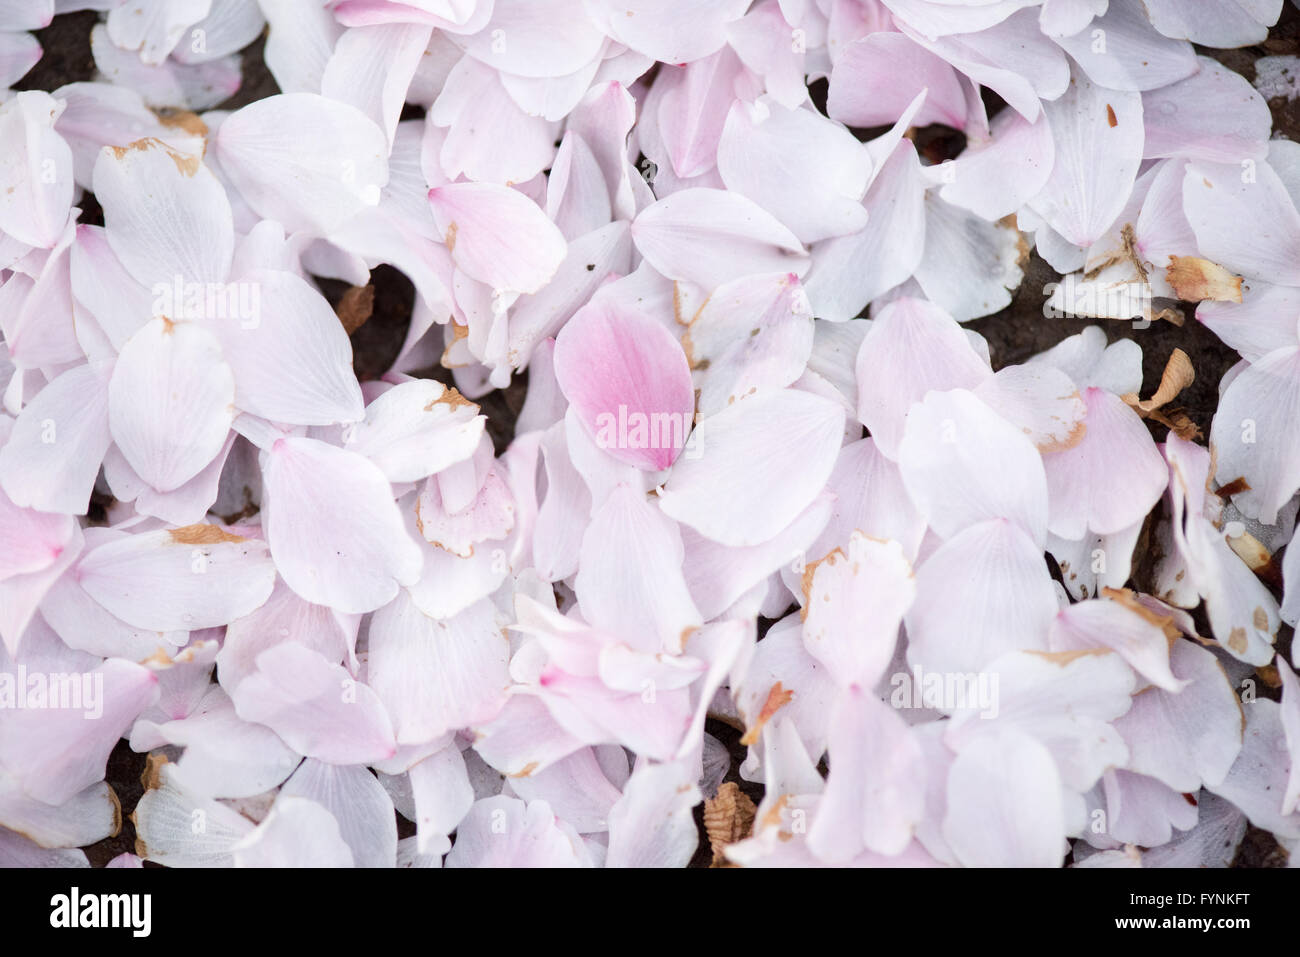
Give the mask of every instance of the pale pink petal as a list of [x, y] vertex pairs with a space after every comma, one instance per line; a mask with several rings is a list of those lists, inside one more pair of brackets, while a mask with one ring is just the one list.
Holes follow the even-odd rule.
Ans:
[[910, 142], [900, 145], [881, 160], [864, 201], [871, 226], [857, 232], [828, 239], [814, 246], [806, 288], [816, 316], [838, 322], [858, 316], [870, 301], [907, 279], [921, 262], [925, 244], [925, 184], [915, 149]]
[[235, 381], [214, 335], [193, 322], [173, 322], [166, 318], [156, 318], [139, 329], [123, 347], [109, 383], [109, 423], [113, 438], [132, 468], [144, 481], [161, 491], [174, 490], [199, 473], [221, 450], [234, 417]]
[[957, 158], [951, 171], [952, 179], [941, 187], [940, 194], [945, 201], [969, 209], [985, 219], [993, 222], [1019, 209], [1045, 186], [1054, 164], [1055, 149], [1048, 120], [1042, 116], [1030, 123], [1012, 109], [994, 116], [988, 140], [968, 140], [967, 148]]
[[328, 98], [352, 105], [362, 111], [384, 131], [391, 146], [409, 85], [429, 43], [432, 31], [430, 27], [411, 24], [394, 24], [349, 29], [340, 37], [323, 71], [320, 92]]
[[459, 825], [455, 843], [445, 861], [447, 868], [552, 868], [593, 866], [589, 855], [577, 832], [557, 819], [546, 801], [538, 800], [527, 803], [505, 795], [476, 801]]
[[725, 122], [736, 96], [736, 85], [743, 69], [734, 52], [727, 46], [716, 53], [680, 68], [662, 67], [656, 81], [657, 130], [676, 177], [688, 179], [710, 172], [714, 167]]
[[278, 221], [290, 232], [305, 231], [324, 236], [366, 208], [378, 204], [382, 187], [388, 183], [387, 139], [377, 124], [355, 107], [310, 93], [287, 93], [260, 99], [228, 116], [221, 124], [214, 144], [222, 169], [249, 205], [263, 217]]
[[1057, 601], [1040, 547], [1016, 522], [1000, 519], [974, 524], [939, 546], [917, 569], [917, 597], [905, 619], [909, 641], [907, 661], [930, 672], [977, 672], [1002, 653], [1015, 650], [1048, 650], [1048, 630], [1057, 610]]
[[[737, 101], [728, 112], [718, 149], [718, 167], [726, 187], [757, 202], [788, 227], [801, 242], [808, 243], [861, 230], [866, 226], [868, 214], [862, 203], [870, 179], [871, 161], [868, 151], [847, 130], [808, 109], [788, 109], [774, 102], [761, 100], [753, 106]], [[804, 145], [796, 151], [789, 147], [794, 141]]]
[[[441, 173], [451, 181], [462, 175], [476, 182], [505, 186], [530, 180], [553, 162], [561, 125], [542, 116], [530, 115], [516, 103], [503, 83], [501, 73], [466, 54], [451, 71], [428, 115], [428, 123], [447, 130], [437, 154]], [[511, 143], [511, 149], [501, 149], [501, 143]]]
[[596, 24], [615, 40], [641, 53], [667, 63], [685, 63], [705, 57], [722, 47], [726, 40], [726, 25], [742, 16], [749, 5], [748, 0], [592, 0], [586, 7]]
[[1201, 255], [1234, 272], [1291, 286], [1300, 285], [1300, 216], [1281, 179], [1268, 163], [1262, 162], [1253, 168], [1254, 176], [1247, 177], [1240, 165], [1203, 162], [1187, 163], [1183, 189], [1184, 207], [1188, 221], [1195, 232]]
[[1271, 116], [1264, 98], [1241, 76], [1207, 57], [1199, 56], [1199, 71], [1183, 80], [1143, 93], [1143, 110], [1145, 133], [1144, 157], [1183, 156], [1198, 160], [1239, 165], [1243, 159], [1264, 159], [1268, 150]]
[[67, 143], [54, 128], [63, 106], [46, 92], [25, 91], [17, 93], [0, 106], [0, 139], [7, 145], [0, 165], [0, 230], [28, 245], [46, 249], [54, 247], [64, 232], [73, 196], [73, 155]]
[[239, 798], [256, 796], [279, 786], [299, 764], [301, 757], [286, 745], [267, 727], [245, 722], [238, 717], [231, 699], [219, 685], [212, 685], [193, 711], [183, 719], [156, 725], [142, 721], [137, 724], [131, 735], [133, 750], [147, 750], [138, 744], [138, 735], [151, 735], [150, 747], [160, 747], [164, 744], [182, 746], [186, 750], [174, 767], [175, 780], [182, 786], [196, 793], [215, 798]]
[[1084, 389], [1082, 397], [1088, 408], [1083, 439], [1076, 446], [1043, 454], [1049, 493], [1049, 529], [1055, 534], [1068, 539], [1080, 539], [1089, 531], [1108, 535], [1130, 527], [1148, 513], [1162, 495], [1169, 477], [1154, 443], [1138, 415], [1118, 397], [1102, 389], [1091, 387]]
[[[418, 547], [408, 536], [389, 483], [379, 468], [358, 454], [301, 436], [278, 439], [267, 454], [264, 469], [265, 500], [262, 513], [266, 537], [278, 570], [289, 586], [306, 600], [345, 612], [372, 611], [395, 597], [399, 586], [418, 582], [422, 561]], [[332, 518], [323, 522], [321, 517], [332, 513]]]
[[703, 623], [682, 576], [683, 550], [677, 526], [638, 490], [620, 485], [596, 510], [582, 540], [578, 571], [574, 585], [582, 615], [593, 625], [615, 634], [632, 647], [652, 653], [681, 650], [687, 631]]
[[1014, 521], [1040, 545], [1044, 543], [1048, 512], [1048, 486], [1040, 455], [1028, 437], [965, 389], [944, 392], [930, 392], [923, 401], [912, 405], [898, 450], [898, 465], [907, 491], [935, 533], [947, 540], [971, 525], [987, 519], [1003, 518]]
[[1134, 697], [1131, 710], [1114, 723], [1131, 750], [1128, 770], [1152, 776], [1178, 791], [1195, 793], [1202, 785], [1213, 786], [1222, 782], [1241, 748], [1245, 718], [1242, 707], [1213, 653], [1186, 640], [1177, 640], [1171, 649], [1170, 662], [1173, 675], [1188, 684], [1177, 694], [1154, 687]]
[[879, 311], [857, 354], [856, 367], [858, 375], [858, 418], [870, 431], [878, 450], [890, 459], [897, 459], [909, 410], [931, 390], [972, 389], [991, 376], [991, 371], [960, 326], [941, 308], [925, 300], [905, 298], [891, 303]]
[[38, 40], [30, 34], [22, 32], [0, 32], [0, 88], [9, 89], [30, 70], [41, 59], [42, 49]]
[[661, 494], [662, 511], [719, 543], [735, 546], [755, 545], [772, 538], [810, 504], [829, 478], [843, 437], [843, 411], [832, 402], [805, 392], [787, 389], [758, 393], [732, 405], [698, 424], [695, 434], [699, 455], [679, 457]]
[[929, 93], [915, 121], [919, 127], [939, 122], [960, 130], [966, 123], [966, 103], [959, 76], [949, 64], [901, 33], [879, 32], [862, 38], [849, 45], [838, 57], [831, 75], [826, 109], [830, 117], [851, 126], [868, 128], [894, 123], [918, 93], [924, 89]]
[[1267, 524], [1275, 523], [1280, 510], [1300, 486], [1300, 445], [1293, 440], [1300, 427], [1300, 347], [1286, 347], [1272, 351], [1240, 372], [1224, 390], [1208, 436], [1216, 456], [1216, 478], [1221, 485], [1243, 477], [1249, 487], [1233, 495], [1233, 502], [1243, 513]]
[[1165, 36], [1189, 40], [1210, 47], [1234, 48], [1262, 43], [1268, 33], [1267, 27], [1276, 23], [1282, 4], [1276, 0], [1207, 0], [1196, 8], [1195, 14], [1176, 0], [1143, 0], [1143, 7], [1152, 24]]
[[416, 764], [408, 772], [413, 798], [419, 845], [422, 853], [428, 853], [437, 846], [438, 839], [443, 838], [454, 830], [470, 809], [475, 799], [475, 792], [468, 775], [464, 758], [459, 748], [452, 743]]
[[240, 840], [256, 830], [253, 822], [227, 805], [184, 789], [174, 778], [174, 769], [164, 766], [160, 769], [160, 785], [145, 791], [133, 814], [137, 837], [136, 852], [145, 860], [171, 867], [233, 867], [233, 849]]
[[683, 763], [670, 763], [659, 765], [644, 764], [634, 771], [621, 796], [609, 812], [609, 850], [606, 867], [665, 868], [683, 868], [691, 859], [699, 840], [691, 810], [703, 798]]
[[341, 837], [339, 822], [329, 811], [314, 801], [302, 797], [286, 796], [277, 798], [269, 813], [256, 828], [232, 847], [233, 866], [243, 868], [343, 868], [355, 866], [351, 850]]
[[[121, 807], [112, 789], [104, 783], [93, 784], [57, 807], [25, 795], [18, 780], [0, 769], [0, 830], [20, 833], [41, 847], [51, 848], [87, 846], [118, 833], [121, 826]], [[0, 866], [11, 866], [6, 864], [0, 851]]]
[[554, 809], [558, 817], [570, 824], [581, 834], [609, 831], [612, 810], [621, 799], [620, 791], [605, 773], [597, 756], [597, 748], [584, 748], [544, 769], [524, 776], [510, 778], [510, 788], [525, 801], [545, 800]]
[[397, 750], [391, 723], [380, 699], [370, 687], [354, 679], [341, 665], [333, 664], [313, 650], [291, 641], [268, 648], [257, 657], [257, 671], [245, 678], [231, 694], [239, 717], [271, 727], [295, 752], [332, 764], [372, 763], [392, 756]]
[[535, 293], [552, 278], [565, 258], [566, 246], [563, 236], [535, 204], [519, 191], [489, 183], [461, 183], [434, 188], [428, 195], [437, 229], [444, 238], [458, 268], [474, 279], [502, 292]]
[[1244, 813], [1255, 827], [1262, 828], [1284, 839], [1300, 838], [1300, 811], [1283, 812], [1283, 803], [1290, 784], [1292, 762], [1279, 703], [1261, 698], [1254, 701], [1245, 711], [1245, 725], [1240, 752], [1223, 780], [1206, 786], [1213, 793], [1228, 800]]
[[1076, 76], [1062, 97], [1043, 105], [1056, 145], [1052, 174], [1042, 191], [1028, 205], [1069, 242], [1085, 247], [1098, 239], [1114, 221], [1123, 208], [1140, 166], [1143, 148], [1143, 116], [1141, 94], [1106, 89], [1081, 76]]
[[973, 390], [977, 397], [1028, 436], [1041, 453], [1054, 451], [1080, 441], [1084, 433], [1087, 407], [1070, 378], [1059, 370], [1041, 363], [1005, 366]]
[[846, 690], [831, 720], [829, 744], [833, 766], [808, 835], [809, 849], [821, 859], [834, 863], [844, 863], [864, 849], [887, 855], [899, 854], [911, 841], [913, 830], [924, 811], [925, 771], [921, 747], [896, 711], [856, 685]]
[[356, 866], [390, 868], [395, 865], [397, 836], [393, 802], [375, 776], [363, 767], [336, 765], [308, 757], [280, 789], [281, 796], [311, 800], [326, 808], [338, 822], [341, 838], [351, 850]]
[[147, 668], [119, 659], [109, 659], [95, 669], [72, 676], [74, 680], [62, 687], [60, 694], [67, 693], [69, 706], [14, 711], [0, 726], [0, 764], [20, 779], [27, 796], [58, 806], [74, 798], [79, 792], [104, 779], [109, 754], [137, 717], [156, 697], [157, 678]]
[[1052, 623], [1049, 643], [1054, 653], [1103, 648], [1112, 649], [1154, 686], [1176, 693], [1186, 686], [1186, 681], [1175, 678], [1170, 668], [1170, 651], [1168, 638], [1160, 625], [1137, 607], [1116, 601], [1090, 600], [1071, 605], [1061, 611]]
[[[235, 404], [240, 410], [286, 425], [321, 425], [360, 420], [363, 414], [362, 396], [352, 368], [352, 348], [344, 328], [324, 297], [308, 282], [289, 272], [257, 270], [226, 286], [225, 302], [218, 300], [218, 315], [203, 317], [220, 342], [235, 379]], [[231, 310], [232, 290], [238, 290], [239, 308]]]
[[950, 768], [947, 785], [947, 811], [943, 824], [943, 835], [962, 865], [969, 867], [1059, 867], [1067, 848], [1064, 796], [1055, 763], [1046, 747], [1021, 730], [1001, 729], [977, 736], [963, 748]]
[[76, 367], [52, 380], [21, 412], [7, 441], [0, 450], [0, 484], [13, 502], [42, 511], [85, 515], [99, 466], [112, 440], [108, 428], [108, 379], [111, 369], [100, 363]]
[[[1162, 35], [1152, 26], [1144, 0], [1110, 0], [1106, 11], [1086, 28], [1071, 36], [1055, 39], [1083, 69], [1092, 81], [1114, 90], [1152, 90], [1170, 85], [1195, 73], [1200, 68], [1191, 45]], [[1096, 30], [1102, 30], [1103, 43], [1096, 43]]]
[[370, 626], [369, 682], [391, 716], [399, 744], [419, 744], [453, 731], [493, 719], [505, 703], [509, 642], [495, 620], [491, 603], [479, 602], [447, 621], [427, 617], [403, 592], [394, 601], [377, 612]]
[[791, 272], [802, 274], [809, 266], [807, 254], [795, 235], [768, 212], [740, 194], [720, 189], [693, 188], [674, 193], [643, 210], [632, 224], [632, 235], [638, 250], [654, 268], [669, 279], [692, 281], [711, 289], [733, 279], [758, 273]]
[[149, 531], [119, 538], [89, 549], [77, 565], [76, 575], [83, 589], [109, 612], [128, 624], [155, 631], [186, 631], [223, 625], [256, 609], [270, 596], [276, 575], [264, 542], [230, 533], [218, 526], [201, 524], [178, 529]]

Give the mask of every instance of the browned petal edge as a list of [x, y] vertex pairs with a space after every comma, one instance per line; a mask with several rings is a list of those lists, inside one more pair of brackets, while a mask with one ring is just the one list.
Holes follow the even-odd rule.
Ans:
[[1209, 260], [1198, 257], [1185, 257], [1170, 255], [1170, 264], [1166, 270], [1166, 281], [1173, 287], [1178, 299], [1191, 302], [1211, 301], [1242, 302], [1242, 277]]
[[179, 172], [188, 177], [195, 175], [202, 163], [202, 157], [183, 153], [173, 149], [165, 143], [153, 137], [146, 137], [135, 141], [124, 147], [118, 146], [112, 146], [108, 147], [118, 159], [123, 159], [132, 151], [145, 151], [150, 149], [159, 148], [165, 151], [175, 164]]
[[747, 731], [740, 741], [741, 745], [750, 746], [756, 743], [765, 725], [775, 714], [779, 710], [791, 701], [794, 696], [793, 690], [784, 689], [781, 682], [777, 681], [770, 689], [762, 708], [753, 726]]
[[146, 755], [145, 765], [140, 778], [142, 786], [146, 792], [161, 787], [161, 773], [162, 767], [169, 763], [169, 759], [161, 753], [151, 752]]

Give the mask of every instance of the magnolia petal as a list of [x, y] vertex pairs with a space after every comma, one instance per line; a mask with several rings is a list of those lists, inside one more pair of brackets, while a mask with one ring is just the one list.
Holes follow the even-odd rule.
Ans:
[[418, 744], [436, 739], [445, 733], [491, 720], [502, 709], [509, 680], [507, 669], [509, 644], [496, 622], [491, 604], [482, 601], [446, 621], [425, 616], [404, 592], [374, 615], [370, 628], [369, 683], [390, 714], [399, 744]]
[[380, 127], [356, 107], [311, 93], [284, 93], [260, 99], [226, 117], [221, 124], [214, 143], [222, 169], [247, 203], [263, 217], [278, 221], [290, 232], [306, 231], [314, 235], [326, 235], [369, 206], [378, 205], [381, 189], [388, 183], [388, 141]]
[[221, 451], [234, 417], [235, 380], [214, 335], [197, 324], [158, 318], [146, 323], [124, 344], [109, 383], [108, 414], [112, 437], [129, 464], [144, 481], [160, 491], [174, 490], [199, 473]]
[[632, 310], [621, 314], [594, 304], [577, 311], [555, 340], [554, 367], [557, 383], [589, 435], [614, 458], [643, 470], [658, 471], [669, 467], [684, 448], [695, 410], [688, 359], [671, 333], [659, 322]]
[[795, 235], [767, 211], [740, 193], [717, 189], [688, 188], [659, 200], [638, 214], [632, 225], [632, 236], [638, 250], [655, 269], [669, 279], [692, 281], [710, 290], [730, 280], [759, 273], [792, 272], [802, 276], [809, 264], [806, 251]]
[[178, 529], [143, 532], [110, 541], [88, 550], [78, 564], [76, 574], [83, 589], [105, 609], [127, 624], [157, 632], [184, 631], [220, 626], [258, 609], [270, 596], [275, 580], [275, 570], [264, 542], [232, 534], [215, 525], [201, 524]]
[[950, 768], [947, 785], [947, 812], [943, 822], [943, 835], [962, 865], [970, 867], [1059, 867], [1066, 849], [1064, 800], [1056, 765], [1046, 747], [1022, 731], [1003, 728], [977, 736], [962, 749]]
[[620, 798], [609, 811], [609, 851], [606, 860], [606, 867], [670, 868], [686, 866], [693, 854], [698, 842], [698, 833], [690, 810], [703, 798], [682, 763], [670, 763], [659, 765], [642, 765], [632, 774]]
[[825, 484], [835, 463], [843, 433], [843, 411], [831, 401], [800, 391], [785, 389], [759, 393], [736, 403], [706, 419], [695, 428], [700, 455], [681, 457], [674, 466], [660, 498], [664, 513], [722, 544], [736, 546], [754, 545], [772, 538], [806, 508]]
[[[408, 537], [388, 481], [378, 467], [358, 454], [303, 437], [277, 439], [265, 455], [263, 523], [273, 559], [284, 581], [306, 600], [345, 612], [369, 612], [391, 601], [400, 586], [418, 582], [423, 558], [417, 545]], [[323, 524], [319, 517], [333, 512], [335, 519]], [[346, 503], [346, 508], [336, 509], [332, 503]]]
[[[140, 139], [129, 146], [103, 148], [94, 166], [94, 189], [104, 209], [105, 237], [126, 270], [157, 297], [161, 291], [192, 283], [223, 283], [228, 277], [234, 250], [234, 229], [231, 208], [223, 186], [198, 157], [179, 152], [157, 139]], [[172, 319], [200, 318], [184, 314], [182, 302], [167, 302], [158, 313]]]
[[858, 419], [867, 426], [879, 452], [896, 461], [909, 410], [932, 390], [973, 389], [992, 375], [987, 363], [975, 350], [964, 332], [943, 309], [922, 299], [901, 298], [880, 309], [859, 350], [856, 363], [858, 378]]
[[398, 750], [389, 718], [374, 690], [352, 678], [342, 666], [333, 664], [316, 652], [292, 641], [262, 651], [257, 660], [257, 671], [245, 678], [231, 694], [240, 718], [269, 726], [296, 752], [332, 764], [370, 763], [391, 757]]
[[975, 523], [945, 542], [922, 563], [917, 572], [917, 597], [905, 618], [909, 640], [907, 660], [929, 672], [965, 673], [982, 669], [1002, 653], [1014, 650], [1047, 650], [1048, 630], [1057, 610], [1055, 594], [1040, 548], [1018, 524], [1005, 518]]
[[395, 867], [397, 848], [397, 833], [393, 802], [377, 779], [364, 767], [334, 765], [308, 757], [281, 788], [277, 804], [284, 798], [299, 798], [315, 802], [328, 811], [338, 823], [340, 838], [348, 846], [357, 867]]
[[965, 389], [944, 392], [932, 392], [911, 407], [898, 450], [898, 464], [906, 490], [935, 533], [946, 540], [975, 523], [996, 518], [1012, 519], [1039, 544], [1044, 544], [1048, 513], [1048, 487], [1039, 452], [1025, 435]]
[[356, 866], [351, 850], [341, 837], [339, 822], [331, 813], [315, 801], [293, 796], [279, 796], [276, 800], [266, 818], [249, 834], [232, 846], [233, 866], [244, 868], [287, 868], [292, 867], [343, 868]]
[[1090, 531], [1102, 534], [1118, 533], [1142, 519], [1156, 504], [1164, 492], [1169, 476], [1156, 446], [1136, 413], [1114, 394], [1089, 386], [1081, 395], [1088, 409], [1084, 422], [1086, 430], [1081, 441], [1073, 447], [1043, 454], [1049, 497], [1049, 528], [1053, 534], [1075, 541]]
[[1127, 769], [1153, 777], [1182, 793], [1194, 793], [1202, 786], [1220, 785], [1242, 747], [1242, 731], [1246, 721], [1240, 703], [1213, 653], [1185, 640], [1177, 640], [1171, 649], [1170, 662], [1174, 677], [1188, 684], [1176, 695], [1155, 686], [1134, 698], [1131, 710], [1114, 723], [1131, 750]]

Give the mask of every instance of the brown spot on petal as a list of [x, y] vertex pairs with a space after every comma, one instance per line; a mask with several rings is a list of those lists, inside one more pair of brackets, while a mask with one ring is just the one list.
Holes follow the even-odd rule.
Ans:
[[170, 530], [169, 535], [173, 543], [192, 545], [216, 544], [226, 542], [236, 543], [246, 541], [245, 538], [231, 533], [214, 524], [198, 523]]
[[1231, 650], [1240, 654], [1246, 652], [1247, 644], [1245, 631], [1242, 627], [1232, 628], [1228, 639], [1227, 645]]
[[1252, 623], [1257, 630], [1267, 633], [1269, 624], [1267, 612], [1261, 607], [1256, 607], [1253, 612]]
[[509, 775], [507, 777], [518, 778], [524, 778], [529, 776], [536, 770], [539, 765], [539, 762], [533, 761], [524, 766], [524, 768], [519, 771]]
[[1057, 452], [1067, 450], [1076, 446], [1086, 437], [1086, 421], [1081, 418], [1071, 428], [1070, 432], [1062, 439], [1051, 439], [1036, 445], [1041, 453]]
[[1249, 491], [1252, 488], [1244, 477], [1240, 476], [1231, 481], [1218, 487], [1216, 494], [1222, 498], [1227, 498], [1245, 491]]
[[1074, 661], [1084, 657], [1093, 656], [1099, 656], [1112, 653], [1110, 648], [1089, 648], [1057, 652], [1046, 652], [1035, 650], [1027, 650], [1027, 653], [1043, 658], [1063, 668]]
[[756, 743], [765, 725], [778, 711], [792, 700], [794, 692], [783, 688], [782, 684], [778, 681], [771, 688], [755, 723], [745, 734], [741, 739], [740, 743], [746, 746], [750, 746]]
[[1107, 120], [1109, 127], [1113, 128], [1117, 127], [1118, 123], [1114, 108], [1108, 103], [1106, 108], [1107, 112]]
[[454, 221], [449, 224], [445, 238], [445, 243], [449, 253], [454, 251], [458, 230], [458, 224]]
[[373, 285], [368, 284], [364, 286], [354, 286], [345, 291], [340, 299], [336, 312], [346, 332], [349, 336], [367, 322], [373, 313], [375, 291]]
[[1197, 257], [1183, 257], [1171, 255], [1165, 278], [1173, 288], [1179, 299], [1192, 302], [1211, 301], [1242, 302], [1242, 277], [1235, 275], [1223, 267], [1209, 260]]
[[477, 411], [480, 407], [475, 403], [467, 399], [454, 387], [446, 387], [443, 393], [425, 406], [424, 411], [432, 411], [437, 404], [446, 404], [453, 410], [463, 407], [467, 407]]
[[712, 852], [712, 861], [710, 866], [715, 868], [732, 866], [726, 860], [725, 847], [749, 836], [756, 813], [756, 807], [752, 800], [740, 790], [736, 782], [724, 782], [714, 798], [705, 801], [703, 817]]

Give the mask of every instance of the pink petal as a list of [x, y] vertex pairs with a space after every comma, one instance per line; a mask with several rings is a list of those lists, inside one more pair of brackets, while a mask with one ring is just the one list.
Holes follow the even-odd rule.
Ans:
[[662, 324], [637, 312], [618, 313], [592, 304], [578, 311], [557, 337], [554, 358], [556, 379], [585, 429], [601, 448], [620, 461], [652, 472], [670, 467], [682, 451], [691, 427], [695, 405], [688, 363], [680, 345]]

